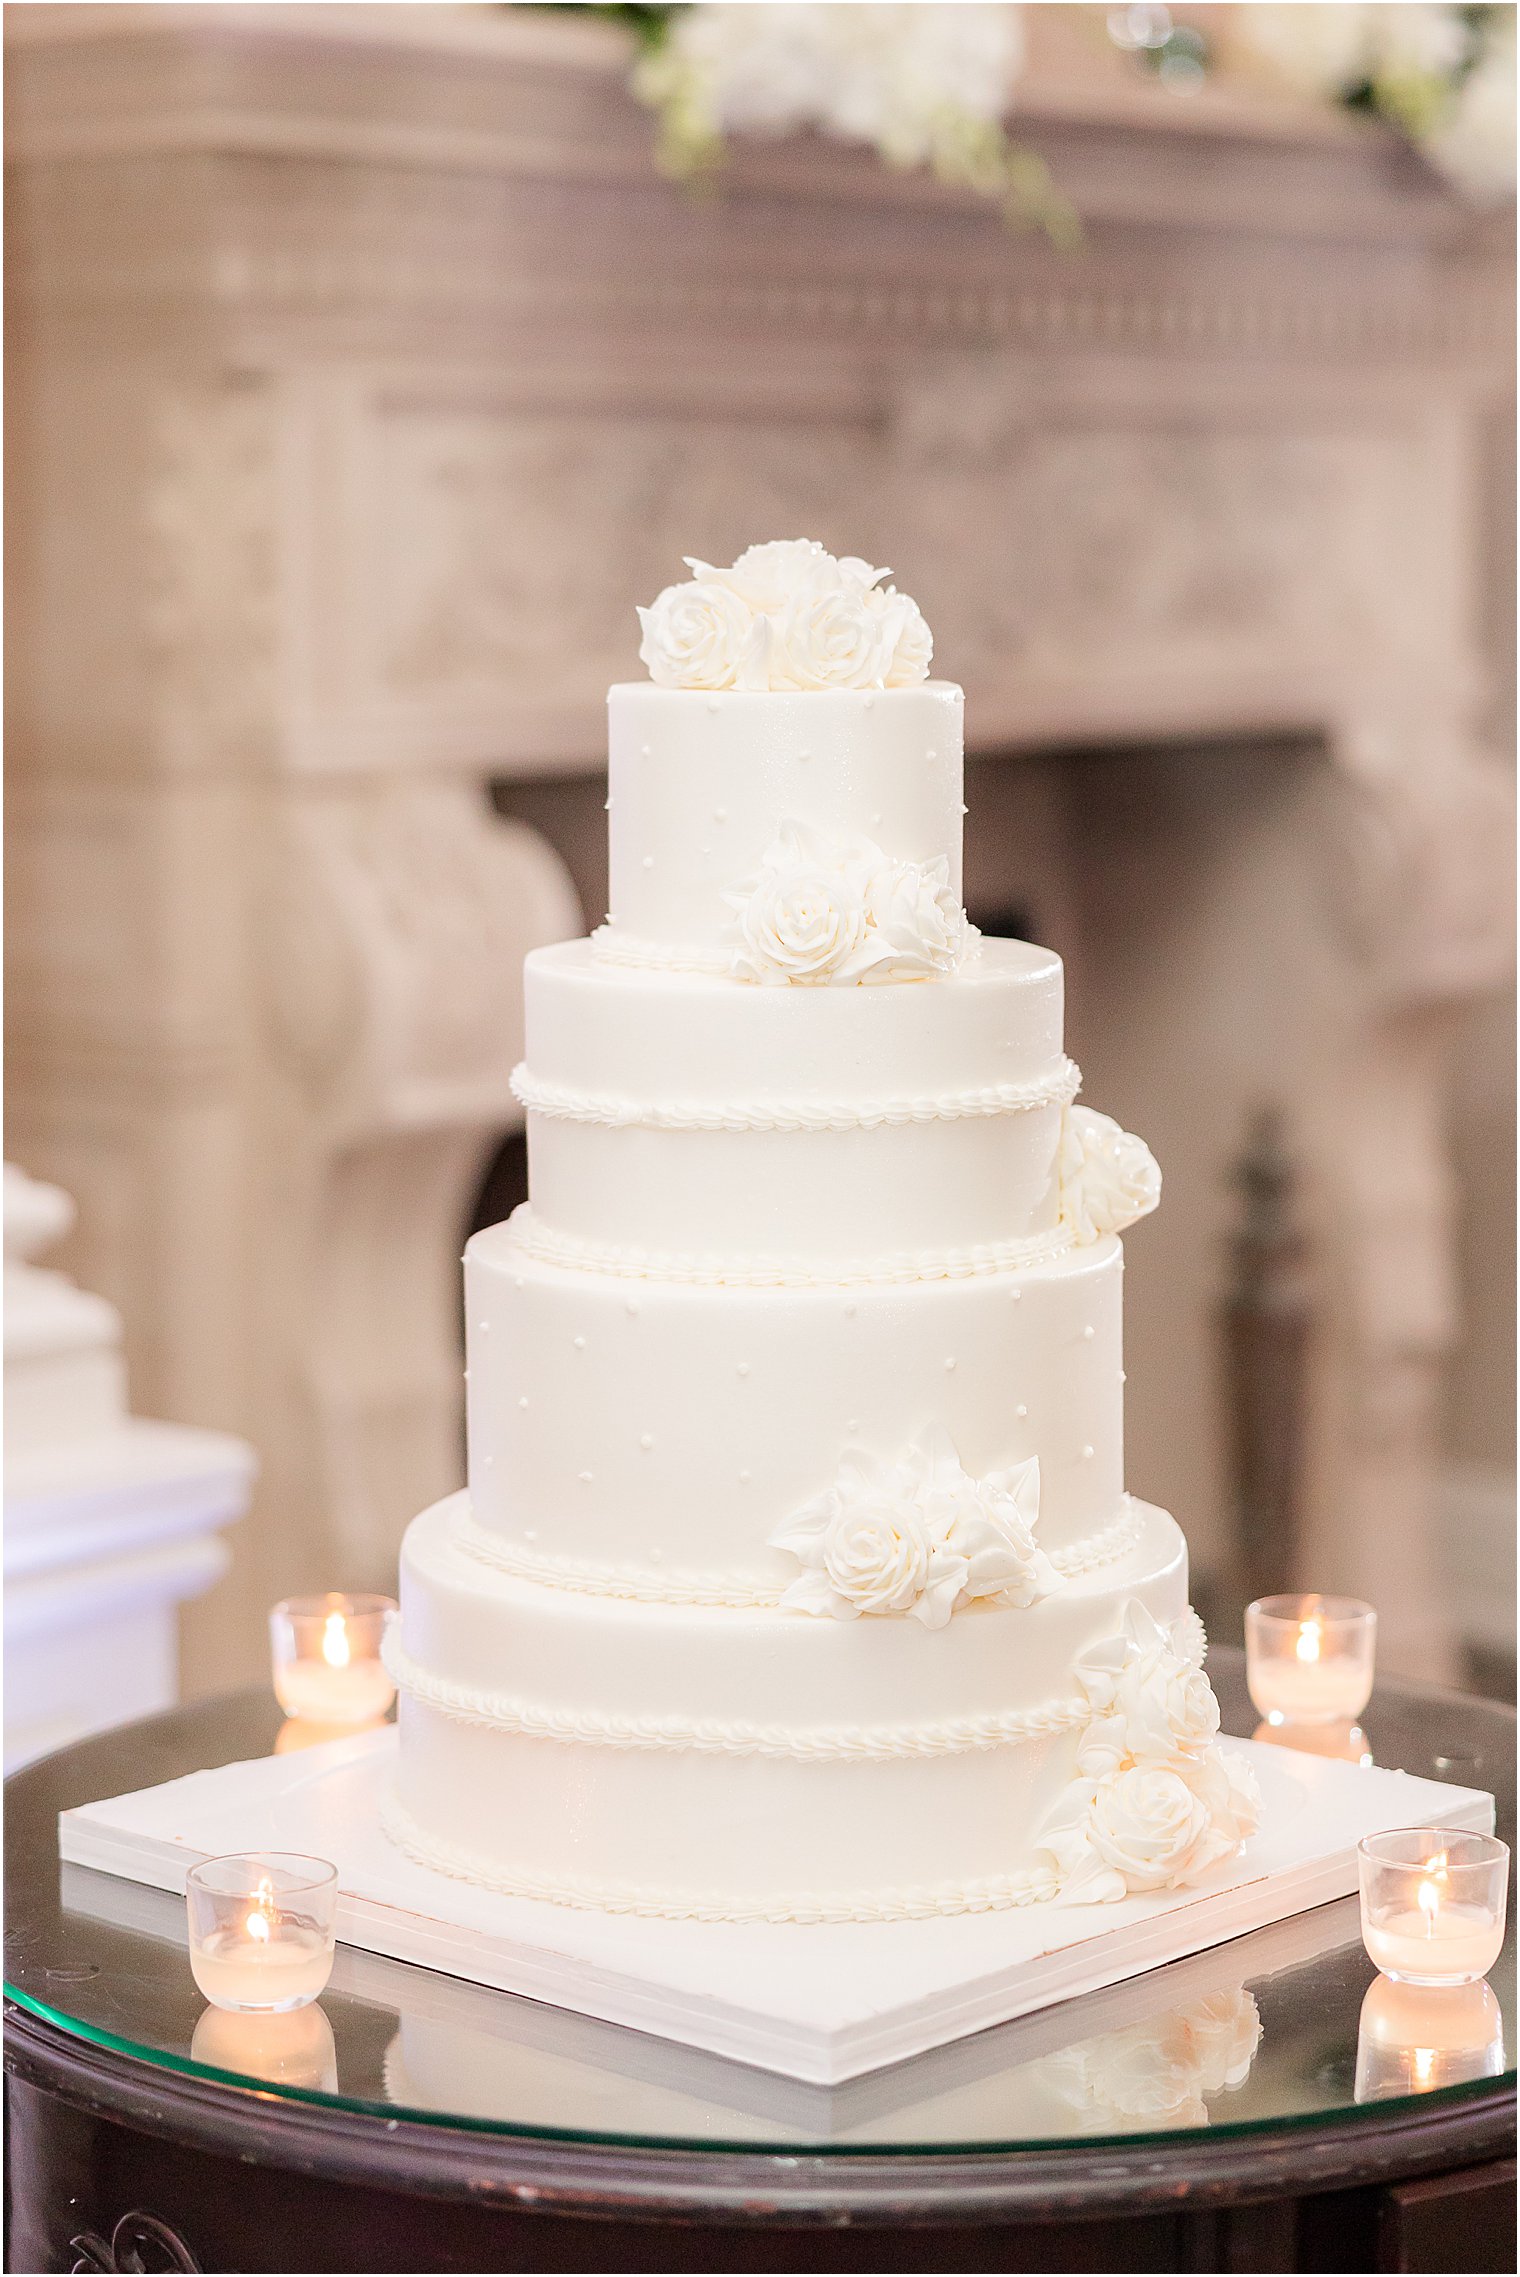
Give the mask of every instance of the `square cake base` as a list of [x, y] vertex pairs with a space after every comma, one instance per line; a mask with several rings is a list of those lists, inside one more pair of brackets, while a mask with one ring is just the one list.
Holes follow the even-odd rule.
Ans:
[[178, 1893], [196, 1859], [233, 1850], [289, 1849], [331, 1858], [340, 1873], [339, 1935], [342, 1942], [819, 2084], [839, 2083], [1053, 2003], [1102, 1988], [1348, 1894], [1356, 1888], [1356, 1842], [1372, 1831], [1422, 1822], [1491, 1830], [1493, 1803], [1487, 1794], [1237, 1740], [1225, 1743], [1249, 1758], [1262, 1790], [1262, 1825], [1242, 1858], [1201, 1889], [1136, 1897], [1108, 1907], [1054, 1907], [863, 1926], [735, 1925], [616, 1917], [491, 1894], [414, 1865], [379, 1830], [379, 1801], [391, 1775], [396, 1732], [390, 1726], [298, 1753], [226, 1766], [62, 1814], [59, 1845], [64, 1861]]

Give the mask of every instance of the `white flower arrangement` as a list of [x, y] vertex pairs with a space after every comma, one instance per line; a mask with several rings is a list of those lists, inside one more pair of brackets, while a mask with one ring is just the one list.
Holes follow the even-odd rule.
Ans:
[[867, 144], [895, 168], [928, 166], [940, 177], [998, 200], [1012, 225], [1041, 227], [1057, 244], [1071, 245], [1081, 238], [1075, 214], [1057, 192], [1042, 159], [1010, 143], [1003, 127], [1024, 55], [1022, 9], [980, 0], [935, 0], [929, 4], [884, 4], [884, 0], [743, 0], [699, 0], [659, 14], [646, 28], [644, 53], [634, 69], [633, 90], [660, 118], [660, 165], [674, 177], [699, 177], [719, 164], [729, 135], [783, 136], [811, 129], [847, 142]]
[[869, 1615], [907, 1615], [931, 1630], [943, 1629], [955, 1611], [979, 1598], [1017, 1606], [1030, 1605], [1059, 1587], [1059, 1575], [1034, 1540], [1039, 1504], [1039, 1466], [1034, 1459], [976, 1480], [965, 1472], [947, 1432], [937, 1426], [893, 1463], [851, 1449], [843, 1456], [834, 1484], [769, 1535], [769, 1545], [794, 1555], [803, 1570], [781, 1596], [782, 1608], [846, 1621]]
[[1218, 1709], [1201, 1667], [1201, 1625], [1192, 1617], [1165, 1629], [1139, 1603], [1133, 1603], [1121, 1634], [1081, 1657], [1076, 1669], [1094, 1715], [1079, 1740], [1077, 1778], [1042, 1830], [1041, 1846], [1052, 1858], [1065, 1904], [1113, 1902], [1135, 1892], [1191, 1885], [1235, 1854], [1259, 1822], [1259, 1796], [1249, 1767], [1217, 1745]]
[[933, 639], [915, 602], [883, 582], [891, 574], [855, 557], [836, 558], [815, 540], [792, 540], [751, 546], [727, 569], [686, 557], [693, 579], [664, 589], [650, 607], [637, 610], [643, 634], [639, 654], [657, 685], [676, 688], [757, 690], [884, 689], [920, 684], [928, 675]]
[[1379, 114], [1406, 135], [1475, 204], [1495, 204], [1514, 192], [1516, 181], [1516, 54], [1514, 6], [1427, 5], [1427, 0], [1369, 4], [1369, 0], [1301, 0], [1301, 4], [1249, 4], [1231, 11], [1229, 42], [1244, 64], [1294, 92]]
[[926, 864], [892, 860], [867, 839], [841, 845], [795, 821], [783, 826], [763, 857], [759, 873], [724, 897], [732, 914], [727, 931], [732, 977], [762, 985], [864, 985], [943, 977], [954, 970], [971, 931], [951, 891], [945, 857]]
[[1122, 1231], [1158, 1206], [1161, 1190], [1161, 1173], [1152, 1153], [1140, 1138], [1123, 1130], [1114, 1119], [1075, 1104], [1065, 1110], [1058, 1161], [1061, 1217], [1080, 1246]]

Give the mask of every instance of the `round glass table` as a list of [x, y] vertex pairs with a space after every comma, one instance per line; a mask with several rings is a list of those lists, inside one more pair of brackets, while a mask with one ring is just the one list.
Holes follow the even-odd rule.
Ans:
[[[314, 2008], [266, 2021], [208, 2011], [189, 1973], [181, 1899], [58, 1861], [56, 1814], [69, 1806], [270, 1751], [285, 1723], [272, 1697], [258, 1692], [183, 1709], [69, 1748], [7, 1783], [6, 1980], [12, 2270], [79, 2268], [357, 2269], [616, 2268], [1511, 2268], [1515, 1927], [1487, 1990], [1456, 2011], [1382, 2012], [1350, 1898], [1095, 1994], [971, 2037], [837, 2088], [815, 2087], [422, 1969], [340, 1947], [330, 1988]], [[1496, 1794], [1500, 1832], [1514, 1843], [1514, 1718], [1502, 1707], [1423, 1688], [1385, 1682], [1364, 1719], [1377, 1762]], [[1228, 1730], [1252, 1730], [1240, 1655], [1218, 1650], [1210, 1662]]]

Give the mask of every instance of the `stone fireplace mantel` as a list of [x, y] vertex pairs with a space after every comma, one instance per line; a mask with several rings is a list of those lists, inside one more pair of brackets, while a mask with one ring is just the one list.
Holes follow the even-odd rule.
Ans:
[[[473, 6], [40, 6], [10, 11], [11, 1147], [78, 1195], [93, 1246], [71, 1260], [126, 1313], [135, 1394], [157, 1411], [239, 1430], [261, 1449], [260, 1509], [239, 1542], [243, 1593], [198, 1615], [199, 1670], [252, 1666], [248, 1611], [287, 1587], [384, 1580], [404, 1520], [458, 1477], [457, 1238], [488, 1152], [510, 1126], [522, 951], [581, 925], [562, 864], [541, 838], [492, 814], [487, 783], [597, 766], [605, 685], [633, 668], [632, 602], [668, 583], [680, 559], [798, 530], [896, 564], [925, 608], [982, 750], [1306, 733], [1322, 740], [1335, 791], [1326, 887], [1345, 952], [1302, 1121], [1332, 1293], [1312, 1458], [1325, 1587], [1376, 1564], [1386, 1629], [1408, 1660], [1438, 1660], [1426, 1547], [1441, 1362], [1455, 1327], [1442, 1092], [1452, 1014], [1508, 970], [1510, 802], [1481, 594], [1488, 450], [1506, 415], [1513, 324], [1507, 251], [1380, 129], [1223, 90], [1184, 104], [1124, 78], [1034, 70], [1020, 120], [1085, 218], [1087, 250], [1063, 257], [937, 185], [812, 140], [739, 148], [719, 196], [697, 200], [658, 179], [619, 36], [596, 22]], [[1117, 1057], [1107, 1072], [1139, 1119], [1160, 1079]]]

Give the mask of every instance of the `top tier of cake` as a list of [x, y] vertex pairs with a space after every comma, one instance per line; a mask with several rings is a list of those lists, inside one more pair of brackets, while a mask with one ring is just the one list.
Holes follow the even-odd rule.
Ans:
[[897, 861], [929, 866], [945, 861], [949, 895], [960, 905], [963, 798], [963, 691], [949, 683], [932, 681], [905, 688], [714, 693], [631, 682], [609, 691], [610, 909], [600, 941], [604, 952], [664, 963], [722, 967], [732, 912], [726, 897], [754, 879], [783, 828], [801, 823], [841, 848], [869, 843]]

